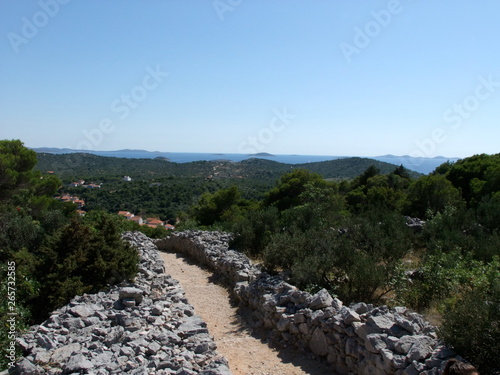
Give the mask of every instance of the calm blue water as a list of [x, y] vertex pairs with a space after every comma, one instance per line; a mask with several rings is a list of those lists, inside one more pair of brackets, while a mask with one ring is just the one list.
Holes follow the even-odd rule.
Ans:
[[158, 157], [165, 157], [169, 159], [169, 161], [179, 163], [184, 163], [204, 160], [208, 161], [219, 160], [225, 160], [237, 162], [254, 157], [289, 164], [298, 164], [302, 163], [315, 162], [337, 159], [341, 157], [329, 156], [307, 155], [284, 155], [262, 156], [256, 156], [241, 154], [194, 153], [159, 152], [135, 151], [92, 151], [93, 154], [104, 156], [108, 156], [128, 158], [148, 158], [152, 159]]
[[[166, 157], [170, 162], [183, 163], [206, 160], [206, 161], [221, 160], [225, 160], [237, 162], [254, 157], [289, 164], [299, 164], [313, 162], [319, 162], [344, 158], [345, 156], [298, 155], [287, 155], [257, 156], [241, 154], [191, 153], [165, 152], [154, 152], [135, 150], [120, 150], [118, 151], [84, 151], [86, 152], [101, 156], [128, 158], [140, 158], [153, 159], [157, 157]], [[407, 156], [396, 156], [388, 155], [384, 156], [370, 157], [373, 159], [397, 165], [402, 165], [407, 168], [422, 173], [427, 174], [433, 171], [436, 167], [449, 160], [454, 161], [459, 160], [456, 158], [414, 158]], [[57, 153], [78, 152], [73, 150], [69, 150], [61, 151], [52, 150], [48, 152]], [[34, 151], [45, 152], [41, 148]]]

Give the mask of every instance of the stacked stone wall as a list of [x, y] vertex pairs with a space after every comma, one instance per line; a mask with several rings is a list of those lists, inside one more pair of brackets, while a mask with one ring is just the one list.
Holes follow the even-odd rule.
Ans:
[[264, 272], [244, 255], [229, 248], [230, 235], [222, 232], [185, 231], [155, 242], [159, 249], [183, 253], [210, 268], [214, 273], [224, 276], [228, 281], [235, 297], [252, 309], [256, 326], [261, 325], [271, 330], [283, 345], [291, 345], [309, 350], [331, 363], [333, 371], [339, 374], [358, 374], [435, 375], [440, 374], [447, 360], [456, 356], [454, 352], [443, 345], [438, 339], [435, 328], [425, 321], [422, 316], [403, 307], [396, 307], [391, 309], [386, 306], [375, 306], [363, 303], [358, 303], [347, 306], [324, 290], [312, 295], [293, 286], [278, 276], [272, 276]]
[[189, 305], [178, 282], [165, 273], [165, 267], [156, 247], [148, 237], [138, 232], [127, 232], [123, 237], [139, 250], [140, 256], [139, 273], [134, 283], [121, 284], [96, 294], [88, 294], [74, 298], [69, 304], [52, 313], [49, 319], [39, 325], [31, 327], [31, 331], [17, 340], [25, 355], [10, 372], [22, 375], [55, 374], [91, 374], [95, 375], [124, 374], [190, 375], [194, 374], [213, 375], [230, 375], [226, 360], [216, 352], [216, 346], [201, 318], [195, 315], [193, 307]]

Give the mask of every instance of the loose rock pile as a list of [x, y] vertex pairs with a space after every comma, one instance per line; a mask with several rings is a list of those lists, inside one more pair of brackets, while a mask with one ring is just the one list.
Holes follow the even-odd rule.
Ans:
[[18, 340], [25, 353], [25, 357], [16, 364], [14, 373], [25, 375], [40, 374], [92, 374], [96, 375], [123, 374], [230, 375], [226, 360], [215, 352], [216, 346], [202, 320], [194, 314], [193, 308], [189, 305], [179, 284], [165, 273], [164, 266], [156, 247], [149, 238], [138, 232], [124, 234], [124, 239], [136, 246], [140, 254], [140, 271], [134, 283], [115, 286], [108, 291], [74, 298], [68, 305], [54, 312], [51, 317], [40, 325], [32, 327], [31, 331]]
[[210, 268], [216, 273], [225, 276], [232, 285], [234, 294], [243, 303], [252, 308], [256, 326], [262, 325], [272, 330], [276, 339], [284, 345], [292, 345], [310, 350], [317, 355], [326, 358], [333, 366], [334, 371], [340, 374], [381, 374], [411, 375], [422, 374], [429, 375], [440, 374], [447, 359], [455, 356], [454, 352], [444, 346], [438, 339], [434, 328], [419, 315], [399, 306], [391, 310], [387, 306], [376, 307], [361, 302], [348, 307], [323, 289], [314, 295], [300, 290], [284, 281], [281, 277], [268, 275], [252, 264], [247, 257], [228, 248], [228, 244], [231, 238], [229, 234], [218, 232], [186, 231], [155, 242], [160, 249], [185, 253]]

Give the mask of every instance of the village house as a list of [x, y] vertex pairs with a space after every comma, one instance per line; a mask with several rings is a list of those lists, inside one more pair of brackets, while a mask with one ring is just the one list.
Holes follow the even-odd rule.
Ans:
[[118, 214], [119, 215], [124, 217], [129, 220], [130, 220], [136, 216], [128, 211], [119, 211]]
[[164, 224], [165, 223], [157, 218], [147, 218], [146, 221], [146, 225], [148, 225], [150, 227], [155, 228], [159, 226], [163, 226]]
[[83, 186], [85, 184], [85, 180], [79, 179], [81, 180], [79, 180], [75, 182], [71, 182], [68, 186], [71, 187], [76, 187]]
[[130, 220], [135, 222], [139, 224], [139, 225], [143, 225], [144, 223], [144, 221], [142, 217], [138, 216], [133, 216]]
[[74, 202], [72, 203], [76, 204], [79, 209], [81, 209], [85, 204], [84, 200], [80, 199], [77, 199], [72, 201]]
[[76, 196], [72, 196], [68, 194], [64, 194], [66, 195], [55, 197], [55, 198], [63, 202], [70, 202], [76, 204], [79, 209], [86, 205], [85, 204], [84, 200]]
[[144, 225], [145, 223], [143, 218], [139, 216], [137, 216], [133, 214], [128, 211], [119, 211], [118, 214], [119, 215], [124, 217], [129, 220], [133, 221], [139, 224], [140, 225]]

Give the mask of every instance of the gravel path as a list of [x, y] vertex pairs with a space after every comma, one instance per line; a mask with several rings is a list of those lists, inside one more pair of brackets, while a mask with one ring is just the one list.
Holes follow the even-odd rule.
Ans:
[[161, 256], [165, 262], [166, 272], [179, 281], [185, 292], [190, 304], [195, 308], [195, 312], [207, 323], [210, 334], [214, 336], [217, 347], [217, 351], [227, 359], [231, 370], [234, 375], [301, 375], [305, 374], [318, 375], [335, 374], [328, 364], [312, 359], [309, 354], [283, 349], [279, 351], [269, 346], [265, 337], [252, 329], [245, 321], [245, 312], [232, 304], [227, 289], [220, 285], [211, 273], [194, 264], [179, 254], [162, 252]]

